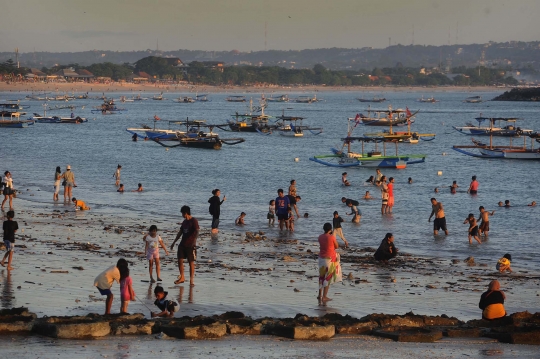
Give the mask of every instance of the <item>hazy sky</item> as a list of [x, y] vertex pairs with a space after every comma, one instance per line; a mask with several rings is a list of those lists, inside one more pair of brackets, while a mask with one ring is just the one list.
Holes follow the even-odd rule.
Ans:
[[13, 51], [16, 46], [21, 52], [40, 51], [51, 51], [117, 50], [121, 51], [155, 49], [157, 39], [161, 50], [191, 49], [196, 50], [224, 50], [257, 51], [265, 49], [265, 21], [267, 25], [267, 49], [281, 50], [332, 47], [355, 48], [369, 46], [380, 48], [388, 46], [390, 37], [392, 44], [412, 44], [414, 27], [414, 44], [439, 45], [459, 43], [464, 44], [492, 41], [502, 42], [511, 40], [540, 41], [540, 0], [144, 0], [0, 0], [2, 23], [0, 30], [0, 51]]

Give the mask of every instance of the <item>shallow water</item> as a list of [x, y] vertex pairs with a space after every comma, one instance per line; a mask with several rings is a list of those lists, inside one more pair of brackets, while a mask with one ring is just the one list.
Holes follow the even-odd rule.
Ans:
[[[268, 201], [275, 197], [277, 188], [287, 189], [290, 179], [296, 179], [298, 192], [302, 197], [299, 207], [300, 213], [309, 212], [310, 218], [297, 220], [295, 233], [288, 237], [315, 242], [324, 222], [330, 221], [335, 210], [345, 217], [346, 208], [339, 202], [342, 196], [358, 199], [367, 189], [377, 196], [378, 190], [361, 185], [375, 171], [368, 169], [347, 169], [352, 187], [342, 187], [339, 182], [342, 169], [326, 167], [307, 160], [310, 156], [329, 153], [329, 148], [337, 145], [346, 132], [346, 118], [364, 110], [366, 106], [354, 99], [362, 94], [331, 92], [316, 95], [326, 101], [312, 104], [270, 104], [266, 114], [277, 116], [287, 107], [286, 114], [307, 117], [306, 124], [325, 127], [323, 135], [294, 139], [273, 135], [241, 134], [247, 142], [234, 146], [225, 146], [221, 151], [178, 148], [167, 150], [151, 142], [133, 142], [125, 129], [151, 123], [150, 119], [156, 114], [165, 121], [204, 118], [210, 123], [224, 123], [235, 111], [246, 112], [246, 105], [225, 102], [226, 94], [211, 94], [209, 103], [179, 104], [172, 101], [178, 94], [165, 94], [167, 101], [149, 101], [121, 104], [129, 112], [110, 116], [90, 113], [90, 108], [99, 104], [99, 100], [79, 100], [72, 103], [86, 106], [85, 110], [76, 110], [74, 114], [91, 119], [88, 124], [78, 125], [37, 124], [26, 129], [0, 129], [4, 140], [0, 150], [1, 171], [11, 170], [15, 187], [23, 191], [22, 197], [32, 201], [51, 202], [54, 167], [71, 164], [79, 185], [73, 195], [86, 201], [93, 211], [142, 221], [145, 217], [169, 219], [178, 217], [180, 207], [187, 203], [203, 226], [210, 227], [207, 201], [213, 188], [220, 188], [227, 200], [222, 207], [221, 229], [235, 231], [234, 220], [242, 210], [247, 213], [246, 226], [241, 231], [265, 228]], [[506, 251], [512, 254], [514, 268], [539, 270], [540, 266], [540, 247], [536, 246], [537, 228], [540, 208], [525, 207], [533, 200], [538, 200], [537, 184], [538, 162], [485, 160], [467, 157], [451, 150], [453, 144], [468, 144], [470, 138], [454, 131], [451, 127], [465, 124], [481, 113], [486, 116], [515, 116], [524, 118], [521, 128], [540, 129], [537, 122], [539, 103], [493, 102], [466, 104], [460, 102], [466, 97], [479, 94], [486, 99], [494, 97], [494, 93], [439, 93], [436, 97], [442, 102], [431, 104], [415, 102], [421, 93], [384, 93], [389, 102], [372, 107], [385, 108], [389, 104], [396, 108], [420, 109], [413, 130], [437, 134], [436, 141], [400, 146], [400, 153], [426, 153], [427, 163], [409, 166], [406, 170], [383, 170], [387, 176], [395, 177], [395, 206], [393, 215], [380, 217], [380, 200], [361, 201], [362, 219], [360, 225], [345, 223], [344, 234], [354, 246], [377, 246], [386, 232], [394, 232], [397, 246], [403, 251], [416, 254], [462, 259], [470, 255], [496, 262]], [[495, 210], [497, 201], [509, 199], [516, 207], [498, 210], [492, 218], [489, 242], [469, 247], [467, 240], [467, 225], [461, 224], [469, 212], [478, 215], [478, 205]], [[450, 235], [433, 237], [431, 224], [427, 220], [431, 211], [429, 199], [434, 196], [444, 203]], [[112, 176], [118, 163], [123, 165], [122, 180], [128, 190], [135, 189], [139, 181], [145, 186], [145, 193], [116, 193]], [[479, 194], [473, 197], [465, 193], [472, 175], [477, 175], [480, 183]], [[437, 186], [449, 186], [455, 179], [460, 186], [459, 193], [452, 196], [447, 188], [435, 196], [432, 190]], [[42, 112], [41, 103], [34, 101], [21, 101], [30, 107], [27, 112]], [[238, 137], [239, 134], [216, 130], [224, 137]], [[41, 191], [31, 197], [23, 192], [28, 188]], [[0, 98], [14, 98], [14, 94], [0, 93]], [[48, 113], [68, 115], [69, 109]], [[407, 184], [407, 177], [415, 179], [412, 185]]]

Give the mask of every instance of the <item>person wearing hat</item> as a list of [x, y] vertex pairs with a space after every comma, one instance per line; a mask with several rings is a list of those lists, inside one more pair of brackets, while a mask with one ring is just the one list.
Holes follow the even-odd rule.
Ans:
[[75, 181], [75, 177], [73, 172], [71, 170], [71, 166], [67, 164], [66, 170], [62, 175], [64, 187], [64, 201], [68, 200], [69, 201], [72, 197], [72, 188], [77, 186]]

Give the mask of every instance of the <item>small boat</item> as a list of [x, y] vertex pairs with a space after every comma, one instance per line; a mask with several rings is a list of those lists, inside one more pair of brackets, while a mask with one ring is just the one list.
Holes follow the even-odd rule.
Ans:
[[148, 98], [142, 97], [141, 96], [139, 93], [138, 95], [132, 98], [134, 102], [135, 101], [143, 101], [148, 100]]
[[[246, 141], [242, 138], [237, 138], [221, 139], [218, 134], [212, 132], [214, 125], [207, 125], [205, 120], [192, 120], [186, 119], [186, 121], [170, 121], [170, 124], [177, 124], [182, 126], [186, 126], [186, 131], [182, 132], [178, 131], [176, 134], [176, 138], [165, 141], [160, 137], [152, 138], [153, 141], [165, 147], [176, 147], [181, 146], [186, 147], [210, 149], [220, 149], [223, 144], [232, 145], [238, 144]], [[211, 132], [205, 132], [201, 130], [204, 128], [208, 128]], [[176, 144], [172, 145], [167, 144], [167, 142], [177, 142]]]
[[9, 119], [6, 119], [3, 114], [0, 119], [0, 127], [9, 128], [26, 128], [31, 125], [34, 125], [35, 122], [32, 120], [20, 120], [20, 114], [17, 112], [13, 112], [9, 114]]
[[412, 114], [407, 107], [406, 110], [398, 109], [392, 109], [392, 106], [388, 106], [388, 110], [376, 110], [369, 108], [367, 110], [367, 116], [361, 113], [356, 116], [355, 121], [361, 121], [362, 124], [368, 126], [405, 126], [410, 123], [414, 123], [413, 117], [418, 111]]
[[200, 102], [208, 102], [210, 101], [207, 96], [209, 95], [207, 94], [203, 94], [197, 95], [196, 93], [195, 101]]
[[303, 137], [305, 132], [308, 131], [313, 134], [317, 135], [323, 132], [323, 128], [314, 128], [307, 126], [302, 125], [304, 118], [296, 116], [286, 116], [284, 115], [276, 117], [278, 122], [277, 126], [275, 130], [281, 135], [287, 137]]
[[371, 99], [357, 98], [358, 101], [365, 103], [381, 103], [387, 100], [383, 97], [374, 97]]
[[[514, 146], [512, 142], [512, 137], [510, 137], [510, 144], [507, 146], [493, 145], [492, 140], [493, 136], [490, 136], [490, 140], [489, 145], [476, 140], [472, 139], [473, 145], [465, 146], [453, 146], [452, 149], [463, 154], [473, 157], [493, 159], [508, 159], [531, 160], [540, 160], [540, 149], [534, 148], [534, 141], [540, 142], [540, 133], [534, 133], [523, 137], [523, 146]], [[530, 147], [527, 147], [527, 136], [531, 139]], [[477, 150], [479, 152], [470, 152], [471, 149]]]
[[226, 98], [226, 101], [231, 102], [245, 102], [247, 101], [245, 96], [235, 95], [234, 95]]
[[479, 103], [483, 102], [482, 97], [480, 96], [470, 96], [472, 97], [468, 97], [464, 100], [462, 101], [465, 103]]
[[152, 97], [152, 100], [161, 101], [165, 100], [167, 99], [163, 97], [163, 92], [162, 92], [158, 95], [156, 95]]
[[222, 125], [217, 125], [215, 126], [225, 131], [242, 132], [251, 132], [268, 133], [277, 126], [273, 125], [269, 125], [268, 121], [271, 117], [264, 114], [265, 104], [263, 103], [257, 108], [253, 109], [253, 101], [250, 99], [249, 113], [245, 114], [240, 114], [236, 111], [235, 115], [232, 115], [233, 119]]
[[300, 96], [295, 99], [294, 102], [299, 103], [310, 103], [322, 101], [319, 98], [318, 100], [315, 94], [313, 97], [309, 96]]
[[194, 103], [197, 101], [191, 97], [187, 97], [187, 96], [185, 97], [179, 97], [179, 98], [174, 100], [175, 102], [182, 103]]
[[[426, 155], [420, 154], [414, 154], [398, 155], [398, 146], [399, 140], [380, 137], [371, 137], [365, 136], [357, 137], [353, 137], [352, 134], [358, 123], [352, 119], [348, 118], [348, 126], [347, 137], [341, 139], [343, 142], [341, 149], [333, 148], [331, 150], [334, 154], [314, 156], [309, 160], [328, 166], [335, 167], [372, 167], [385, 168], [404, 169], [407, 165], [421, 163], [425, 162]], [[395, 155], [387, 155], [386, 143], [395, 144]], [[362, 147], [360, 152], [353, 152], [350, 145], [355, 142], [360, 142]], [[369, 151], [365, 150], [365, 144], [373, 144], [374, 148]], [[382, 150], [378, 147], [382, 144]]]
[[156, 128], [156, 123], [162, 119], [156, 115], [154, 115], [153, 119], [153, 127], [146, 125], [141, 125], [141, 128], [127, 128], [126, 131], [140, 138], [145, 139], [151, 139], [158, 138], [163, 141], [170, 140], [175, 140], [177, 137], [177, 133], [181, 131], [170, 128], [172, 121], [169, 121], [169, 128], [165, 129]]
[[[411, 131], [411, 125], [413, 122], [412, 117], [416, 115], [419, 111], [414, 114], [408, 114], [409, 119], [407, 122], [407, 131], [393, 131], [393, 127], [394, 126], [390, 125], [388, 130], [384, 130], [379, 132], [373, 133], [364, 133], [364, 136], [369, 137], [382, 137], [388, 139], [397, 140], [406, 143], [413, 144], [417, 144], [420, 139], [424, 141], [431, 141], [436, 138], [436, 134], [428, 133], [420, 133]], [[355, 122], [359, 122], [357, 118], [354, 118]]]
[[424, 100], [423, 95], [421, 98], [417, 100], [418, 102], [427, 103], [435, 103], [440, 101], [438, 99], [437, 101], [434, 97], [426, 98]]
[[128, 111], [124, 108], [119, 108], [115, 106], [114, 100], [110, 99], [112, 100], [105, 100], [103, 104], [100, 106], [98, 106], [91, 110], [92, 113], [100, 113], [103, 115], [110, 115], [120, 113], [126, 111]]
[[289, 102], [290, 99], [289, 99], [288, 95], [284, 94], [286, 95], [281, 95], [276, 97], [270, 96], [272, 97], [263, 97], [264, 100], [268, 102]]
[[[524, 135], [526, 136], [531, 134], [535, 131], [528, 129], [522, 129], [516, 125], [518, 118], [493, 118], [480, 116], [474, 119], [478, 122], [478, 126], [469, 123], [465, 126], [452, 126], [457, 132], [467, 135], [482, 136], [486, 136], [517, 137]], [[502, 121], [512, 123], [502, 127], [496, 127], [494, 123]], [[484, 121], [489, 121], [490, 125], [488, 126], [480, 126]]]

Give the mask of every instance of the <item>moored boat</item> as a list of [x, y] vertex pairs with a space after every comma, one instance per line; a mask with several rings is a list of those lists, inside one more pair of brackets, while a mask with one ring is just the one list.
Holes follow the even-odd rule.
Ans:
[[472, 97], [468, 97], [464, 100], [462, 101], [465, 103], [479, 103], [483, 102], [482, 97], [480, 96], [470, 96]]
[[228, 97], [227, 96], [226, 101], [231, 102], [245, 102], [247, 101], [245, 96], [237, 95], [232, 95]]
[[[528, 129], [523, 129], [515, 125], [519, 118], [485, 117], [481, 116], [474, 119], [479, 122], [477, 126], [469, 123], [465, 126], [451, 126], [457, 131], [462, 134], [478, 136], [487, 136], [518, 137], [531, 134], [535, 131]], [[498, 122], [505, 122], [509, 124], [500, 128], [495, 125]], [[489, 121], [490, 125], [488, 126], [481, 126], [484, 121]]]

